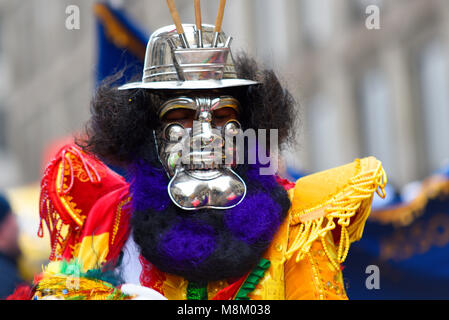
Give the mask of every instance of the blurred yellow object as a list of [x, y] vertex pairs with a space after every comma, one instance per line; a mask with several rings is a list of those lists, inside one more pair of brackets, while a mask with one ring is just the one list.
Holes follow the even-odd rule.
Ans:
[[32, 281], [34, 276], [42, 271], [42, 265], [47, 265], [50, 252], [50, 241], [47, 234], [44, 233], [44, 237], [40, 239], [37, 235], [40, 221], [39, 216], [39, 202], [40, 188], [39, 184], [32, 184], [30, 185], [8, 189], [6, 193], [10, 201], [12, 209], [17, 216], [20, 230], [19, 240], [19, 244], [22, 251], [22, 256], [19, 260], [19, 270], [23, 279], [27, 281]]

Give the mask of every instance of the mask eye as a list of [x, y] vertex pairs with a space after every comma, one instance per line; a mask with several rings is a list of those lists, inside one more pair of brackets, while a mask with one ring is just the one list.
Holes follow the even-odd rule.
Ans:
[[177, 142], [181, 139], [185, 132], [184, 128], [181, 124], [177, 123], [172, 123], [167, 126], [164, 130], [164, 137], [165, 139], [170, 141], [171, 142]]
[[238, 115], [235, 109], [230, 107], [223, 107], [213, 111], [213, 120], [216, 126], [223, 126], [226, 122], [230, 120], [237, 119]]
[[169, 111], [161, 118], [162, 122], [167, 124], [171, 123], [175, 123], [182, 124], [184, 128], [188, 127], [192, 127], [192, 124], [195, 117], [196, 111], [194, 110], [182, 108], [178, 108]]
[[223, 127], [223, 135], [228, 136], [236, 136], [239, 132], [241, 130], [241, 126], [239, 122], [236, 120], [229, 120]]

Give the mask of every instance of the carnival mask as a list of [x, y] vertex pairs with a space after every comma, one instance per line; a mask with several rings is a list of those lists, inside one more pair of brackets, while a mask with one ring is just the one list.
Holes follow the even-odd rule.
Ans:
[[156, 143], [160, 160], [171, 180], [168, 186], [168, 192], [171, 199], [176, 205], [185, 210], [196, 210], [204, 208], [227, 209], [237, 205], [242, 201], [246, 193], [246, 186], [244, 182], [232, 169], [236, 165], [238, 152], [234, 139], [240, 132], [241, 126], [237, 119], [240, 111], [239, 101], [230, 96], [196, 96], [192, 97], [182, 96], [167, 100], [160, 108], [159, 115], [162, 125], [155, 133]]
[[[232, 38], [227, 36], [221, 29], [224, 6], [223, 2], [215, 26], [201, 23], [200, 10], [196, 11], [196, 24], [181, 24], [174, 2], [168, 1], [175, 25], [160, 28], [152, 34], [146, 50], [142, 81], [122, 85], [119, 90], [144, 89], [162, 92], [186, 92], [182, 95], [168, 100], [159, 108], [159, 118], [164, 125], [154, 132], [159, 159], [171, 179], [168, 186], [168, 192], [171, 199], [176, 205], [185, 210], [196, 210], [204, 208], [221, 209], [229, 209], [239, 204], [244, 198], [247, 190], [244, 181], [232, 170], [236, 162], [235, 156], [238, 152], [238, 148], [228, 141], [240, 131], [240, 123], [236, 120], [240, 110], [239, 102], [231, 96], [209, 95], [202, 95], [198, 93], [208, 91], [234, 87], [248, 87], [258, 84], [253, 80], [238, 78], [230, 48]], [[228, 121], [222, 123], [218, 117], [224, 110], [233, 111]], [[177, 119], [176, 113], [190, 116]]]

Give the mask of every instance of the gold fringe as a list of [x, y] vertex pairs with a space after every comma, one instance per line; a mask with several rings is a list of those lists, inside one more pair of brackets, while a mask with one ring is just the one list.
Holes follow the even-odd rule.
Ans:
[[[322, 204], [313, 208], [294, 213], [292, 215], [291, 225], [298, 225], [299, 229], [296, 237], [286, 252], [286, 259], [290, 259], [296, 252], [296, 262], [302, 260], [310, 250], [313, 242], [320, 238], [327, 256], [332, 264], [338, 269], [340, 264], [346, 259], [349, 249], [351, 243], [359, 240], [362, 236], [366, 220], [370, 213], [373, 194], [375, 191], [380, 197], [385, 198], [386, 173], [382, 167], [381, 162], [376, 160], [376, 164], [375, 168], [361, 172], [357, 175], [350, 179], [349, 183], [343, 189], [330, 199]], [[325, 235], [330, 231], [335, 229], [337, 224], [341, 227], [341, 233], [337, 251], [336, 260], [329, 254], [329, 250], [324, 240]], [[371, 161], [368, 157], [367, 161]]]
[[103, 281], [95, 279], [89, 279], [82, 277], [74, 277], [67, 275], [53, 274], [46, 272], [44, 276], [40, 281], [36, 289], [36, 295], [37, 299], [68, 300], [125, 300], [130, 298], [129, 296], [125, 295], [118, 289]]
[[390, 224], [396, 227], [401, 227], [408, 226], [425, 212], [425, 209], [429, 201], [439, 198], [439, 197], [444, 198], [449, 196], [449, 179], [443, 176], [436, 175], [430, 177], [423, 181], [421, 188], [417, 196], [411, 201], [407, 203], [392, 206], [384, 209], [380, 209], [372, 212], [369, 219], [374, 222], [382, 224]]

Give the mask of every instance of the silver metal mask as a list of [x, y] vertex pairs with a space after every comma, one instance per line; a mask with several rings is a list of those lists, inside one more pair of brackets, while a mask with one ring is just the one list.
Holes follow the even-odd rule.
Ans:
[[232, 137], [237, 135], [241, 127], [239, 122], [235, 119], [230, 119], [221, 126], [217, 126], [214, 121], [214, 113], [223, 108], [232, 108], [238, 115], [240, 106], [237, 100], [228, 96], [218, 97], [180, 97], [169, 100], [160, 107], [159, 116], [162, 121], [169, 112], [177, 110], [190, 110], [193, 114], [193, 127], [187, 127], [176, 121], [167, 123], [158, 130], [155, 135], [160, 160], [171, 179], [168, 188], [169, 196], [174, 203], [185, 210], [196, 210], [204, 208], [227, 209], [238, 205], [246, 195], [246, 186], [244, 182], [232, 169], [236, 162], [236, 156], [238, 152], [235, 148], [235, 144], [225, 144], [226, 137]]
[[147, 45], [142, 81], [121, 86], [118, 90], [141, 89], [164, 91], [181, 92], [179, 97], [168, 101], [160, 107], [159, 116], [162, 121], [166, 113], [176, 109], [188, 109], [194, 112], [194, 125], [190, 128], [179, 123], [169, 122], [154, 133], [160, 160], [171, 179], [168, 188], [169, 196], [176, 205], [186, 210], [195, 210], [205, 208], [226, 209], [238, 205], [246, 195], [246, 184], [233, 170], [233, 164], [228, 161], [238, 154], [234, 147], [223, 151], [224, 136], [238, 133], [240, 126], [237, 120], [232, 120], [218, 128], [213, 121], [213, 112], [225, 106], [239, 110], [239, 104], [234, 98], [225, 96], [216, 97], [195, 95], [195, 90], [204, 90], [257, 85], [255, 81], [238, 78], [230, 48], [232, 38], [213, 26], [202, 24], [199, 30], [195, 24], [182, 24], [183, 33], [173, 25], [160, 28], [153, 33]]

